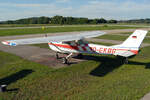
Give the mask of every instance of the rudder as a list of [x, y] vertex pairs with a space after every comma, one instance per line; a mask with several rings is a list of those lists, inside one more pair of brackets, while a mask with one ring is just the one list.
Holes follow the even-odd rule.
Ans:
[[141, 30], [137, 30], [127, 38], [121, 45], [121, 46], [130, 48], [134, 48], [139, 49], [141, 45], [141, 44], [145, 37], [148, 32], [149, 31]]

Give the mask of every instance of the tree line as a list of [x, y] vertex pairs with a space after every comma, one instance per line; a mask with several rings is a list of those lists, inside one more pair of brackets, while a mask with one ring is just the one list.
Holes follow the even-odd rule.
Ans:
[[117, 21], [120, 23], [135, 23], [135, 24], [139, 23], [140, 24], [141, 23], [150, 24], [150, 18], [145, 18], [147, 19], [138, 19], [126, 20]]
[[53, 17], [44, 17], [46, 16], [39, 17], [35, 17], [22, 19], [16, 20], [11, 20], [0, 22], [0, 24], [53, 24], [66, 25], [81, 24], [95, 24], [110, 23], [116, 23], [119, 21], [115, 20], [107, 20], [103, 18], [90, 19], [86, 18], [69, 17], [65, 17], [57, 15]]

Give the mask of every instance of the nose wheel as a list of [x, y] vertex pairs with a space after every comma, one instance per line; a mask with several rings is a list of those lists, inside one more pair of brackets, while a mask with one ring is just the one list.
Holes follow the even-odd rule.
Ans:
[[[68, 59], [74, 54], [72, 53], [71, 53], [65, 57], [62, 58], [62, 63], [64, 64], [68, 64], [69, 63]], [[56, 59], [60, 59], [59, 54], [58, 56], [58, 51], [56, 54]]]
[[64, 56], [62, 59], [62, 63], [64, 64], [68, 64], [68, 58], [67, 60]]

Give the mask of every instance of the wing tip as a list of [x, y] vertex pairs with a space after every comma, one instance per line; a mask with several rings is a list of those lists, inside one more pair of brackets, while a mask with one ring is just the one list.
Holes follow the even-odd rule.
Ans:
[[2, 41], [2, 44], [6, 45], [15, 46], [18, 44], [12, 42], [6, 41]]

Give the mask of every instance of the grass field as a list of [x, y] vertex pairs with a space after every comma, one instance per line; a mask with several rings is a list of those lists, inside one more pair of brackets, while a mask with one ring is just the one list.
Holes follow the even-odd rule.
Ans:
[[41, 48], [44, 48], [49, 49], [48, 43], [44, 43], [40, 44], [33, 44], [33, 46], [37, 46]]
[[86, 31], [99, 30], [103, 30], [118, 29], [124, 29], [137, 28], [135, 27], [131, 27], [115, 26], [87, 26], [83, 27], [85, 26], [73, 27], [67, 26], [65, 27], [55, 27], [45, 28], [45, 30], [40, 29], [42, 28], [38, 28], [22, 29], [1, 29], [0, 32], [0, 36], [4, 36], [15, 35], [20, 35], [33, 34], [48, 33], [64, 32], [80, 31]]
[[8, 92], [0, 93], [0, 100], [71, 100], [111, 100], [139, 100], [146, 93], [150, 91], [150, 79], [149, 81], [150, 73], [150, 56], [149, 51], [150, 47], [145, 47], [139, 55], [134, 58], [129, 60], [129, 64], [123, 64], [120, 59], [116, 59], [115, 57], [111, 56], [90, 56], [91, 60], [67, 67], [59, 69], [55, 69], [32, 62], [24, 60], [21, 58], [11, 54], [0, 52], [0, 59], [1, 57], [0, 63], [1, 67], [0, 74], [0, 84], [8, 84]]

